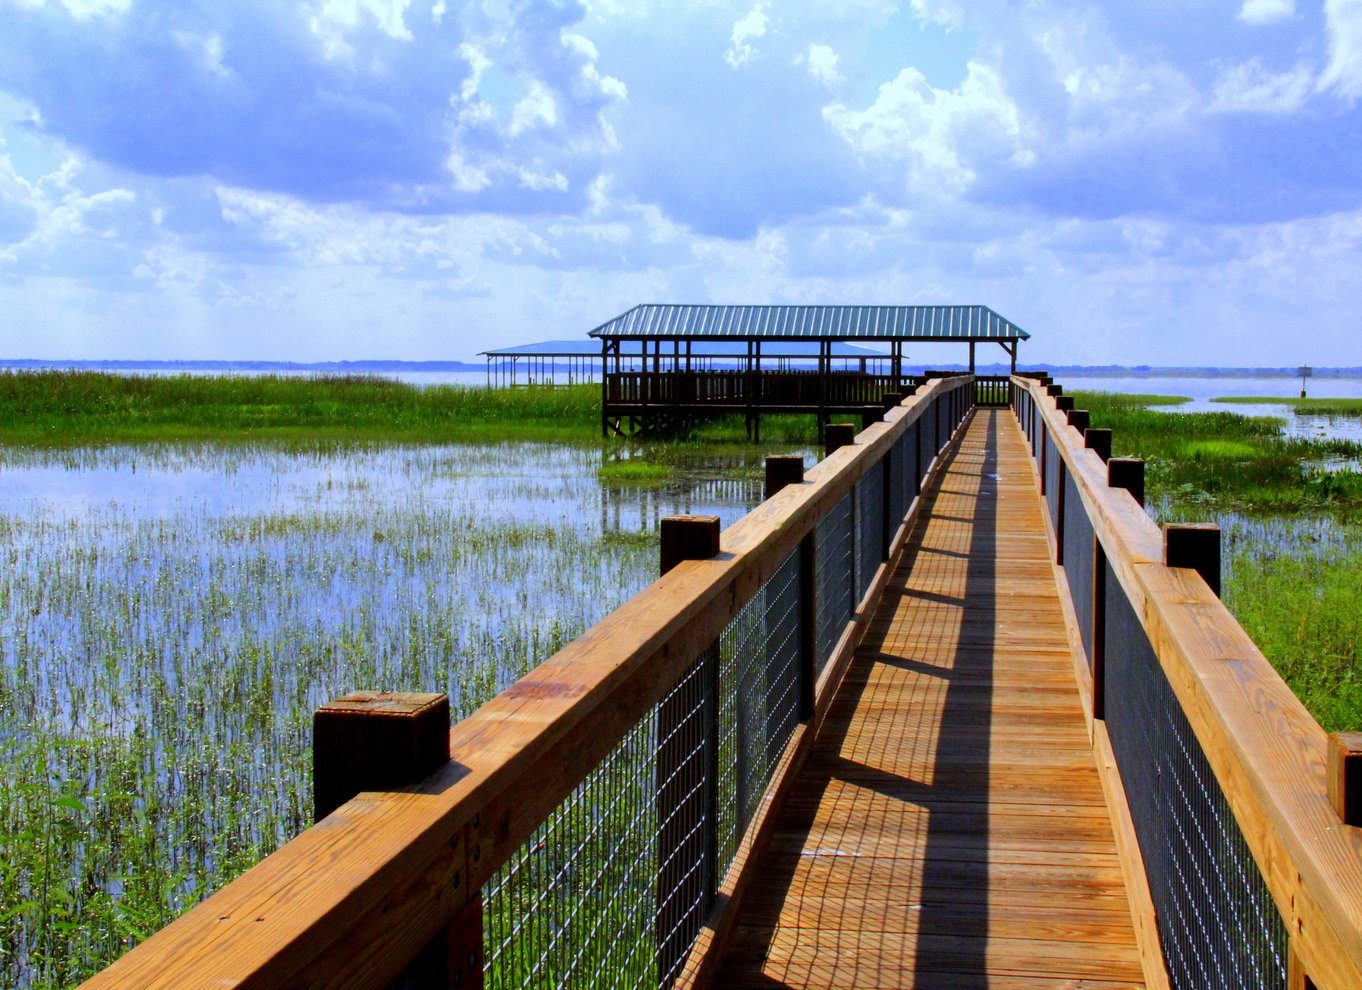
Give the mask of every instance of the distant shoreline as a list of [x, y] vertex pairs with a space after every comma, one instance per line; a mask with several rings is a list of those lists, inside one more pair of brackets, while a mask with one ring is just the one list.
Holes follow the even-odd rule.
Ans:
[[[0, 369], [60, 369], [102, 371], [144, 371], [285, 372], [314, 372], [352, 374], [395, 373], [484, 373], [488, 366], [484, 362], [441, 361], [365, 360], [312, 362], [197, 360], [124, 360], [0, 359]], [[1203, 367], [1097, 366], [1037, 364], [1024, 364], [1025, 370], [1046, 372], [1057, 376], [1154, 378], [1179, 377], [1270, 378], [1300, 378], [1297, 367], [1247, 367], [1225, 368]], [[1333, 368], [1313, 367], [1311, 378], [1362, 378], [1362, 366]], [[1007, 365], [977, 365], [978, 373], [986, 375], [1006, 374]], [[934, 370], [965, 371], [964, 365], [932, 364]], [[924, 366], [906, 365], [905, 372], [919, 373]]]

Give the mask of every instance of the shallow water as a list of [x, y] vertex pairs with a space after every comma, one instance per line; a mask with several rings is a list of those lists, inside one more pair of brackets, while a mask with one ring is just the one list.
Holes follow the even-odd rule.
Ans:
[[[1072, 376], [1056, 379], [1068, 390], [1079, 390], [1187, 396], [1191, 401], [1174, 406], [1152, 406], [1156, 410], [1166, 412], [1232, 412], [1247, 416], [1268, 416], [1281, 419], [1287, 436], [1307, 438], [1333, 437], [1362, 441], [1362, 416], [1327, 416], [1315, 414], [1297, 414], [1290, 405], [1211, 402], [1212, 398], [1239, 396], [1281, 396], [1286, 400], [1300, 395], [1300, 378], [1272, 377], [1245, 377], [1139, 376], [1101, 377]], [[1321, 377], [1306, 380], [1307, 395], [1320, 398], [1362, 398], [1362, 379]]]
[[[152, 890], [159, 923], [304, 828], [310, 817], [310, 713], [325, 700], [359, 689], [449, 693], [455, 718], [467, 714], [653, 580], [657, 566], [656, 528], [665, 514], [709, 512], [728, 525], [759, 500], [761, 455], [792, 450], [669, 448], [634, 451], [674, 465], [667, 482], [654, 486], [602, 485], [596, 472], [625, 448], [528, 444], [364, 448], [319, 452], [201, 445], [0, 452], [0, 767], [9, 785], [0, 796], [0, 851], [14, 869], [0, 873], [0, 915], [56, 886], [89, 924], [72, 941], [71, 957], [105, 958], [122, 950], [106, 901], [111, 892]], [[26, 908], [0, 926], [0, 985], [25, 986], [42, 976], [42, 939], [55, 928]], [[61, 876], [28, 857], [34, 830], [59, 833]]]

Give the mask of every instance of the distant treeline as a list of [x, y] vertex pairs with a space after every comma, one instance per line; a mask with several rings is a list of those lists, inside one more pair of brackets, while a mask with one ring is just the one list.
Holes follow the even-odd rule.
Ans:
[[[25, 369], [129, 371], [300, 372], [347, 374], [420, 373], [465, 373], [486, 371], [488, 366], [481, 362], [373, 360], [311, 362], [195, 360], [86, 360], [0, 359], [0, 368]], [[1160, 377], [1173, 376], [1198, 377], [1299, 377], [1299, 367], [1206, 367], [1090, 365], [1060, 365], [1022, 362], [1026, 370], [1046, 372], [1056, 376]], [[1362, 367], [1313, 367], [1312, 377], [1362, 377]], [[983, 375], [1008, 374], [1009, 367], [1003, 364], [977, 364], [976, 373]], [[968, 365], [933, 363], [934, 370], [965, 371]], [[921, 374], [927, 366], [904, 364], [905, 374]], [[511, 369], [511, 361], [492, 363], [492, 369]], [[568, 364], [555, 365], [559, 371], [568, 371]], [[535, 369], [547, 371], [550, 365], [544, 364]], [[857, 360], [838, 356], [835, 360]]]

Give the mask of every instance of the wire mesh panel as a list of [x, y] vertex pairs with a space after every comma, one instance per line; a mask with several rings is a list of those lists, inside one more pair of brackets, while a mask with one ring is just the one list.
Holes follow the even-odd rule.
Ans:
[[1086, 661], [1091, 669], [1094, 654], [1093, 629], [1094, 605], [1094, 542], [1092, 525], [1079, 495], [1076, 481], [1071, 473], [1065, 472], [1064, 478], [1065, 494], [1065, 510], [1063, 524], [1064, 565], [1068, 588], [1085, 653]]
[[1045, 482], [1044, 491], [1051, 522], [1058, 532], [1060, 497], [1060, 479], [1062, 475], [1062, 463], [1055, 443], [1048, 430], [1043, 430]]
[[799, 551], [793, 552], [652, 710], [495, 875], [484, 888], [485, 984], [495, 988], [550, 987], [634, 988], [668, 986], [678, 974], [799, 718], [802, 637], [800, 623], [802, 568]]
[[652, 987], [657, 984], [655, 929], [658, 834], [653, 775], [656, 763], [655, 711], [628, 733], [610, 755], [571, 794], [484, 887], [485, 986], [496, 988], [548, 987], [575, 985], [608, 988]]
[[874, 578], [875, 572], [883, 561], [884, 515], [883, 507], [884, 489], [884, 463], [882, 458], [855, 484], [854, 493], [856, 504], [856, 521], [857, 537], [855, 541], [856, 577], [854, 600], [857, 604], [862, 600]]
[[887, 538], [892, 539], [893, 535], [898, 529], [906, 513], [908, 496], [907, 492], [910, 481], [908, 460], [911, 453], [911, 438], [906, 430], [896, 441], [887, 461], [889, 475], [888, 492], [888, 518], [890, 530]]
[[1107, 727], [1127, 798], [1156, 910], [1163, 951], [1172, 986], [1181, 990], [1285, 989], [1287, 933], [1241, 831], [1142, 628], [1108, 563], [1106, 567], [1105, 710]]
[[801, 554], [794, 552], [723, 631], [713, 650], [718, 660], [718, 759], [716, 767], [716, 859], [719, 878], [732, 862], [744, 832], [759, 803], [781, 753], [799, 719], [801, 635], [800, 622]]
[[820, 672], [830, 659], [834, 648], [852, 614], [853, 602], [854, 541], [853, 524], [853, 498], [849, 493], [817, 524], [815, 560], [816, 588], [816, 659]]

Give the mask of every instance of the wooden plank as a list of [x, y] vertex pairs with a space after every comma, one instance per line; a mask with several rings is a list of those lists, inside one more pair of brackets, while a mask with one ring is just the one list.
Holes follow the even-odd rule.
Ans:
[[[1224, 793], [1289, 932], [1300, 963], [1322, 987], [1362, 987], [1362, 838], [1355, 829], [1338, 828], [1329, 806], [1324, 769], [1328, 744], [1323, 732], [1199, 576], [1163, 565], [1161, 533], [1133, 499], [1111, 493], [1100, 458], [1061, 440], [1057, 449], [1075, 480], [1083, 504], [1114, 573], [1137, 616], [1142, 617], [1157, 656]], [[1062, 422], [1051, 401], [1036, 398], [1041, 417], [1052, 436], [1063, 437]]]
[[717, 981], [721, 985], [879, 986], [950, 985], [953, 976], [976, 973], [990, 982], [1029, 979], [1058, 987], [1092, 979], [1143, 986], [1140, 958], [1111, 826], [1070, 670], [1072, 662], [1026, 453], [1009, 415], [977, 413], [964, 439], [948, 459], [941, 487], [923, 495], [925, 508], [871, 627], [829, 710], [761, 869], [765, 883], [752, 896]]

